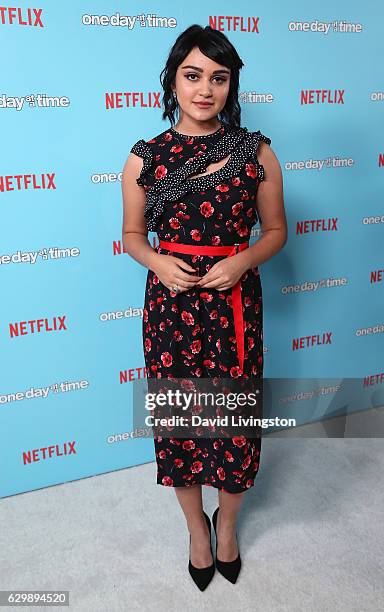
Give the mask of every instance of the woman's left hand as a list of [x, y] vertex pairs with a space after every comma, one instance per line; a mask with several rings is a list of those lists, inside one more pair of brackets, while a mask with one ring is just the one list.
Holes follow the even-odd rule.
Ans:
[[216, 262], [204, 276], [196, 283], [195, 287], [210, 288], [215, 288], [218, 290], [224, 290], [233, 287], [248, 268], [236, 254]]

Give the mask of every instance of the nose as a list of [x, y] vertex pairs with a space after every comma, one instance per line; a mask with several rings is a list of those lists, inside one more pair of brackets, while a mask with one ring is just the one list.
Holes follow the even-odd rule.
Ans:
[[211, 88], [211, 84], [209, 80], [206, 82], [202, 81], [202, 85], [200, 93], [204, 96], [209, 96], [209, 98], [212, 94]]

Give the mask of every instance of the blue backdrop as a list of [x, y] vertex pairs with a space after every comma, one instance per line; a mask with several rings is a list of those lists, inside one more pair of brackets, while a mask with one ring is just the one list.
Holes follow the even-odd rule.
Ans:
[[[1, 277], [0, 496], [7, 496], [155, 460], [152, 440], [132, 430], [132, 386], [145, 376], [141, 337], [142, 311], [147, 270], [124, 253], [121, 240], [122, 211], [121, 172], [131, 146], [140, 138], [148, 139], [167, 128], [156, 102], [161, 92], [159, 76], [174, 38], [193, 22], [221, 29], [236, 47], [245, 64], [240, 81], [242, 125], [267, 135], [282, 167], [289, 238], [284, 250], [260, 267], [264, 301], [265, 377], [355, 377], [362, 382], [370, 376], [368, 404], [382, 400], [383, 368], [383, 228], [383, 7], [355, 2], [321, 3], [321, 11], [303, 1], [266, 3], [217, 1], [190, 4], [188, 11], [172, 2], [93, 2], [59, 4], [41, 0], [36, 8], [23, 1], [0, 8], [2, 90], [0, 94], [2, 154], [0, 178], [1, 222], [0, 273]], [[256, 226], [251, 241], [257, 240], [260, 228]], [[298, 411], [305, 422], [305, 404]]]

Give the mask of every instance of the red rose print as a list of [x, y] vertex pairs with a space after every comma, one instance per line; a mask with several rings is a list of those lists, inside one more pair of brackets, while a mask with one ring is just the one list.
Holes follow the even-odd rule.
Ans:
[[180, 153], [183, 149], [184, 148], [180, 145], [173, 145], [170, 149], [171, 152], [176, 153]]
[[229, 451], [225, 451], [225, 457], [228, 462], [234, 462], [234, 458], [232, 453]]
[[232, 437], [232, 441], [235, 446], [241, 447], [245, 445], [246, 444], [246, 440], [245, 436], [241, 435], [243, 436]]
[[201, 349], [201, 341], [199, 340], [195, 340], [194, 342], [193, 340], [191, 347], [192, 353], [199, 353]]
[[195, 448], [195, 442], [192, 440], [186, 440], [182, 442], [182, 448], [185, 450], [191, 450]]
[[177, 218], [182, 220], [183, 221], [188, 221], [190, 219], [190, 215], [183, 213], [185, 212], [179, 211], [176, 214], [176, 216]]
[[221, 184], [217, 186], [216, 189], [221, 192], [228, 192], [229, 190], [229, 185], [225, 184]]
[[173, 486], [173, 482], [172, 478], [168, 476], [164, 476], [162, 479], [162, 484], [165, 486]]
[[174, 229], [179, 229], [181, 227], [179, 219], [172, 217], [169, 221], [169, 223], [173, 230]]
[[173, 360], [172, 356], [169, 352], [165, 352], [161, 354], [161, 360], [164, 366], [166, 367], [170, 367], [172, 364]]
[[198, 473], [202, 471], [203, 467], [203, 463], [200, 461], [196, 461], [192, 463], [191, 469], [192, 473]]
[[221, 467], [220, 466], [217, 470], [217, 474], [219, 479], [223, 481], [226, 477], [224, 469]]
[[167, 173], [167, 169], [164, 165], [160, 165], [156, 167], [155, 172], [155, 177], [156, 179], [160, 179], [164, 178]]
[[200, 297], [204, 300], [208, 302], [211, 302], [213, 299], [213, 295], [210, 293], [206, 291], [200, 293]]
[[206, 201], [200, 205], [200, 211], [203, 216], [208, 217], [212, 216], [215, 210], [211, 203]]
[[232, 378], [237, 378], [241, 376], [242, 371], [239, 366], [235, 366], [230, 368], [230, 374]]
[[253, 179], [255, 179], [257, 175], [257, 173], [255, 165], [252, 163], [247, 163], [246, 166], [245, 170], [247, 175], [248, 176]]
[[181, 314], [182, 321], [188, 325], [193, 325], [194, 323], [194, 318], [191, 313], [188, 312], [184, 310]]
[[249, 231], [247, 227], [245, 226], [243, 226], [238, 229], [238, 233], [239, 237], [244, 238], [248, 236], [249, 235]]
[[215, 363], [211, 360], [209, 359], [205, 359], [207, 360], [203, 360], [203, 365], [208, 368], [211, 369], [215, 367]]
[[196, 241], [200, 241], [202, 239], [202, 235], [200, 231], [200, 230], [195, 229], [190, 232], [192, 238]]
[[201, 331], [200, 325], [198, 324], [196, 324], [192, 332], [192, 335], [195, 336]]
[[232, 206], [232, 214], [234, 215], [238, 215], [242, 209], [243, 207], [243, 205], [240, 201]]

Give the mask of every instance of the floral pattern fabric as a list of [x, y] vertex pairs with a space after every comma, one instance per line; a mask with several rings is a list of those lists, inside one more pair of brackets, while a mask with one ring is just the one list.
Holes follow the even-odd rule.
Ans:
[[[232, 245], [248, 241], [253, 227], [260, 219], [255, 203], [258, 186], [264, 178], [264, 168], [257, 160], [257, 149], [261, 140], [270, 144], [271, 140], [259, 132], [250, 132], [245, 128], [231, 128], [223, 123], [214, 133], [203, 136], [186, 136], [171, 128], [148, 141], [140, 140], [130, 150], [144, 159], [143, 168], [136, 182], [146, 191], [146, 215], [148, 228], [156, 231], [159, 239], [187, 244], [211, 246]], [[240, 279], [243, 309], [245, 358], [243, 371], [239, 369], [233, 314], [231, 289], [196, 288], [176, 293], [164, 286], [152, 270], [148, 270], [145, 291], [142, 327], [144, 356], [148, 378], [263, 378], [262, 290], [258, 266], [246, 271]], [[229, 438], [197, 438], [189, 439], [155, 436], [154, 441], [157, 466], [157, 484], [176, 487], [203, 484], [232, 493], [242, 492], [252, 487], [259, 468], [261, 438], [250, 438], [240, 435]], [[192, 255], [172, 252], [158, 246], [154, 249], [160, 254], [181, 257], [202, 276], [223, 256]], [[209, 170], [209, 164], [226, 159], [224, 166], [213, 172]]]

